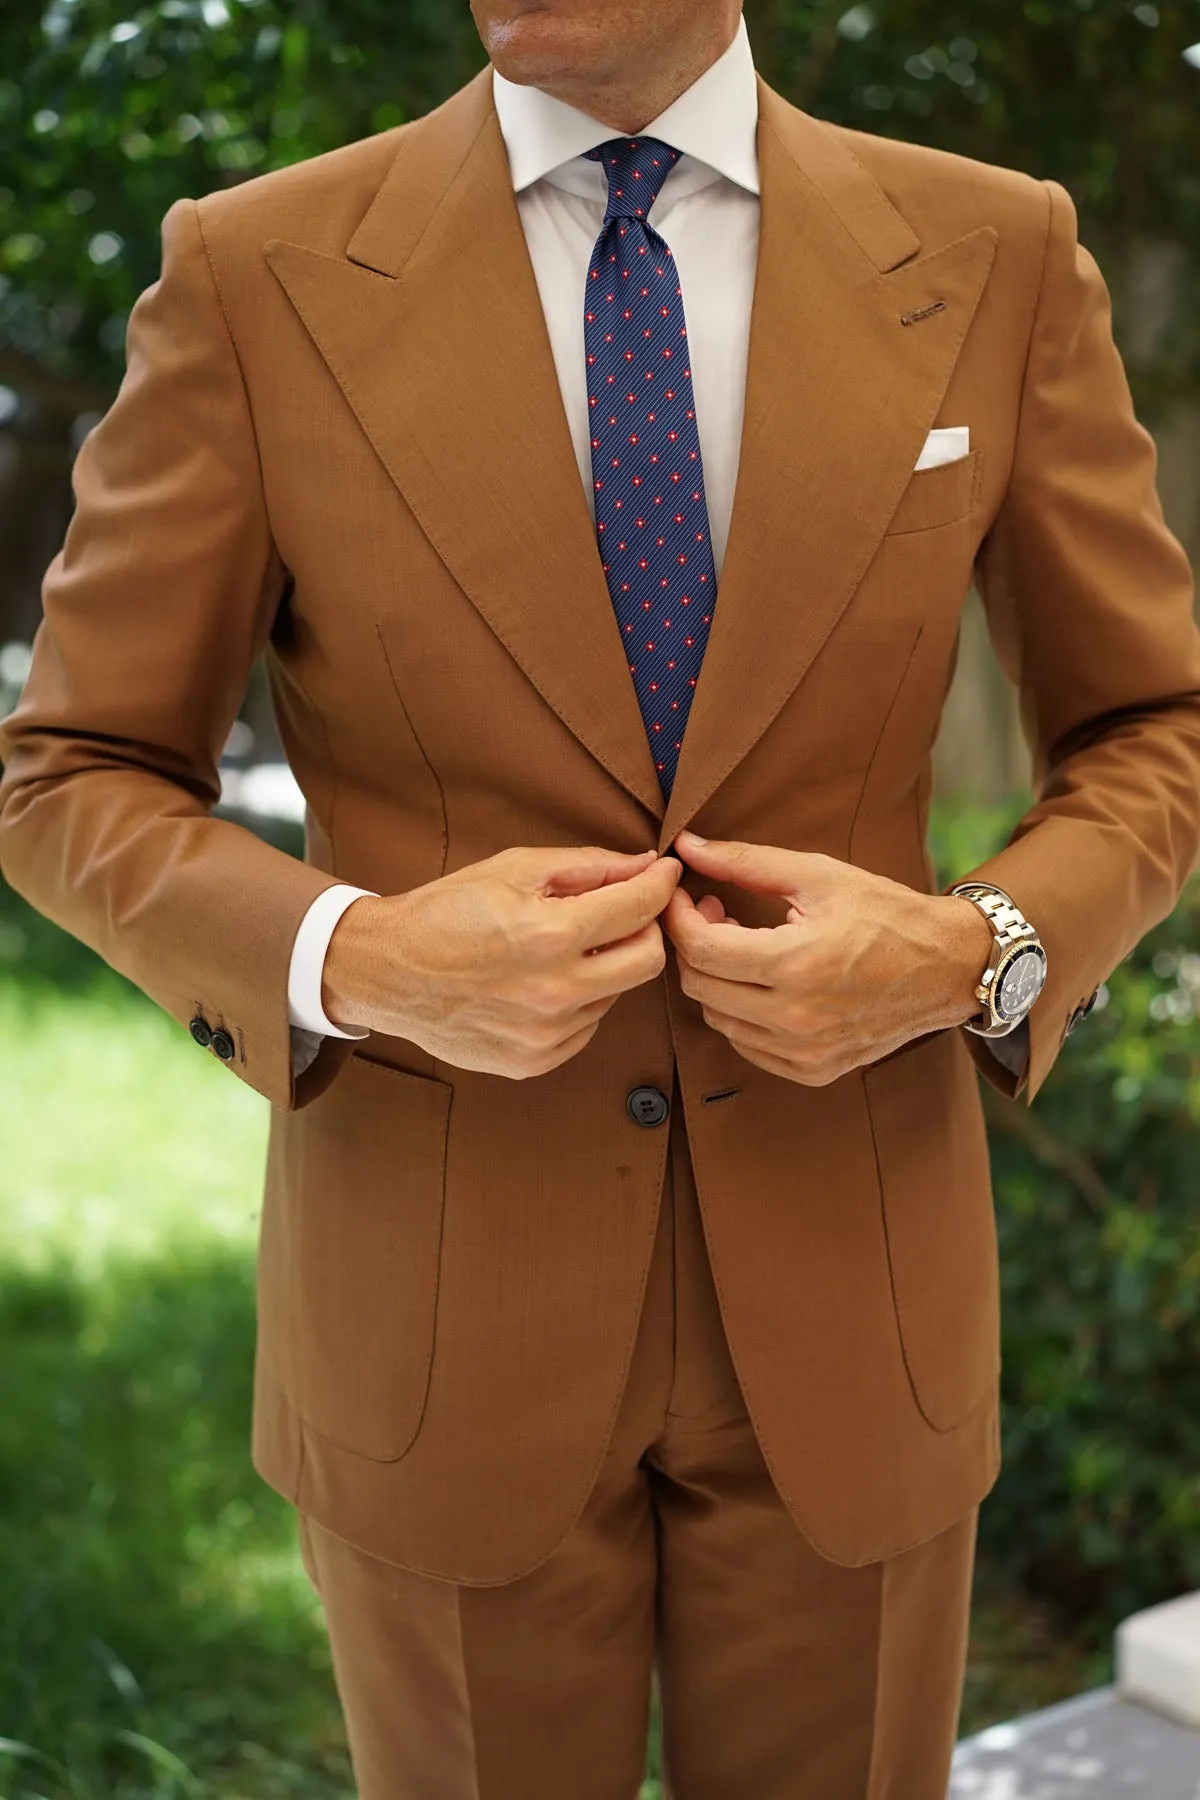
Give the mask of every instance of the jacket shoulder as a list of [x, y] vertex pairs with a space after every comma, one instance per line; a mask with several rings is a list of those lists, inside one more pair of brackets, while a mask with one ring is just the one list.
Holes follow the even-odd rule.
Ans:
[[272, 238], [300, 237], [309, 246], [332, 255], [340, 255], [398, 152], [412, 123], [406, 123], [204, 195], [197, 202], [201, 224], [210, 243], [217, 242], [226, 253], [259, 249]]
[[840, 125], [826, 124], [844, 150], [856, 159], [923, 239], [961, 235], [985, 224], [997, 228], [1002, 240], [1027, 236], [1040, 253], [1049, 218], [1049, 196], [1045, 182], [1022, 171], [914, 142], [887, 137]]

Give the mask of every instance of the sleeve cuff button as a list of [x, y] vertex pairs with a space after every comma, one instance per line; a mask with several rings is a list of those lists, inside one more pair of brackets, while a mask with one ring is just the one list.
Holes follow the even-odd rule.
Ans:
[[1099, 991], [1097, 988], [1088, 999], [1079, 1003], [1071, 1014], [1066, 1027], [1065, 1036], [1070, 1036], [1087, 1018], [1096, 1006]]

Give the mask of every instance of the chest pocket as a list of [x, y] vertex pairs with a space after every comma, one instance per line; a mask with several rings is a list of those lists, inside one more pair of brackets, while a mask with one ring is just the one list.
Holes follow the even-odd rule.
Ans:
[[983, 452], [977, 448], [964, 457], [951, 462], [914, 472], [888, 527], [887, 537], [929, 530], [958, 521], [971, 513], [979, 499], [982, 484]]

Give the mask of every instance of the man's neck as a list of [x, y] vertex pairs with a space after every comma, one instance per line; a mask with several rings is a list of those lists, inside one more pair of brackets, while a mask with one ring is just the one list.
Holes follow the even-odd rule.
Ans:
[[545, 92], [612, 128], [616, 134], [634, 136], [644, 130], [649, 122], [658, 117], [720, 59], [733, 41], [731, 36], [728, 42], [705, 46], [689, 65], [664, 72], [656, 78], [586, 87], [539, 84]]

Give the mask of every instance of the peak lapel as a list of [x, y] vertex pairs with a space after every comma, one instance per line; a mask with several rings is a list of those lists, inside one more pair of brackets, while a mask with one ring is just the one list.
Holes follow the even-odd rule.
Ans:
[[[996, 232], [985, 226], [922, 257], [916, 234], [830, 128], [789, 105], [760, 79], [758, 140], [762, 212], [738, 480], [713, 622], [659, 843], [664, 849], [747, 754], [799, 683], [866, 573], [932, 426], [992, 264]], [[901, 326], [902, 313], [941, 299], [945, 309], [909, 329]]]
[[[759, 78], [759, 150], [762, 216], [738, 482], [714, 620], [667, 814], [602, 569], [492, 100], [490, 65], [448, 101], [401, 133], [399, 152], [342, 257], [276, 238], [265, 255], [393, 480], [448, 569], [541, 694], [590, 752], [660, 822], [663, 848], [746, 755], [795, 688], [865, 574], [932, 424], [991, 265], [996, 234], [985, 227], [924, 257], [909, 225], [829, 128], [789, 105]], [[946, 309], [909, 331], [900, 314], [941, 298]], [[789, 604], [763, 610], [783, 586]]]
[[492, 95], [490, 65], [448, 101], [401, 134], [399, 151], [341, 260], [292, 241], [274, 240], [265, 248], [269, 262], [388, 472], [445, 565], [547, 702], [606, 769], [659, 819], [663, 800], [603, 571], [568, 427], [537, 285], [526, 247]]

